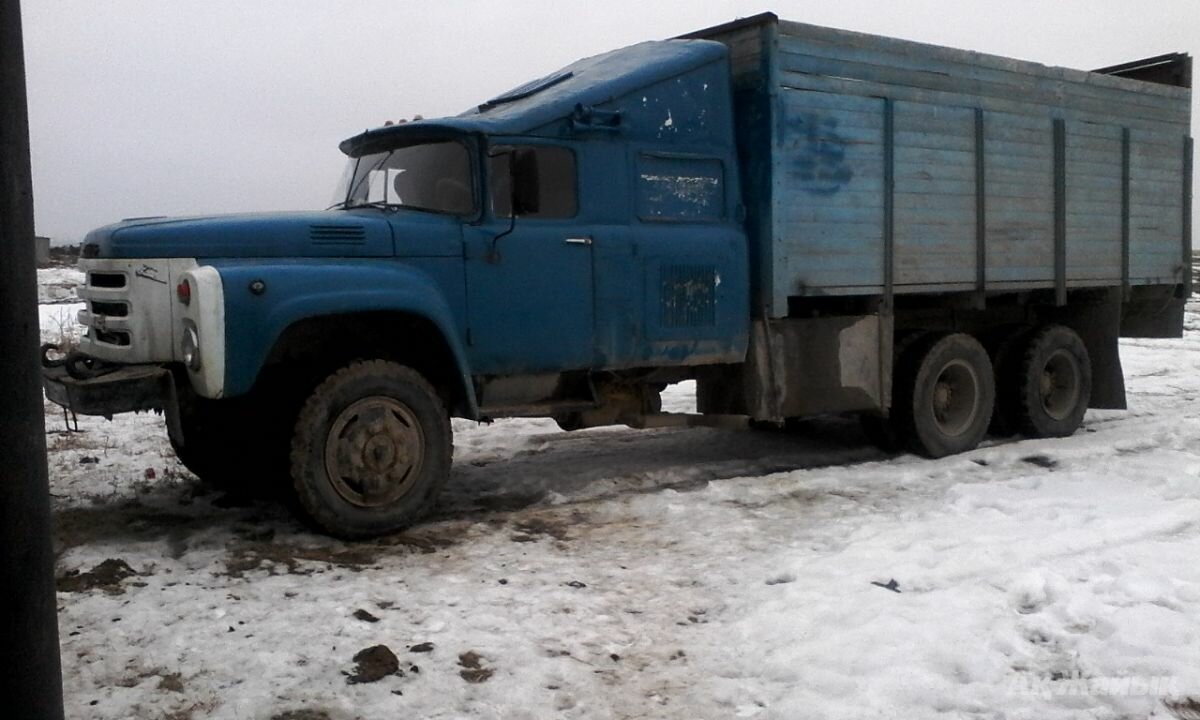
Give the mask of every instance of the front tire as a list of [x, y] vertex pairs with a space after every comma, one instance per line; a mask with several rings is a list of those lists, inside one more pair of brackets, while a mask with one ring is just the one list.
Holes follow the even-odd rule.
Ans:
[[445, 405], [432, 386], [418, 372], [392, 361], [357, 361], [335, 372], [317, 387], [302, 408], [297, 421], [291, 447], [292, 476], [298, 502], [308, 517], [326, 533], [348, 539], [366, 538], [398, 531], [415, 523], [431, 509], [450, 472], [453, 437]]
[[914, 360], [919, 357], [899, 396], [896, 410], [905, 429], [909, 445], [913, 451], [931, 458], [938, 458], [970, 450], [976, 447], [986, 433], [992, 415], [995, 398], [994, 374], [988, 354], [981, 344], [971, 336], [961, 333], [928, 338], [915, 349]]
[[179, 424], [183, 437], [177, 435], [172, 425], [168, 422], [168, 439], [177, 457], [184, 466], [206, 484], [218, 490], [248, 496], [272, 496], [287, 485], [288, 474], [288, 452], [289, 432], [280, 427], [281, 422], [290, 425], [284, 412], [272, 412], [264, 400], [255, 397], [215, 400], [186, 395], [181, 398]]

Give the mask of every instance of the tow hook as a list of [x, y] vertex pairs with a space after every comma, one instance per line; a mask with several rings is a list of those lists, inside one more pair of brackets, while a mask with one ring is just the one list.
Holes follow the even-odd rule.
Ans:
[[[65, 364], [67, 355], [63, 354], [58, 344], [52, 343], [43, 343], [40, 348], [41, 365], [45, 368], [54, 368], [63, 366]], [[57, 353], [60, 357], [52, 357], [50, 353]]]
[[77, 380], [85, 380], [97, 377], [117, 370], [119, 366], [101, 361], [78, 351], [73, 351], [60, 361], [49, 360], [43, 351], [43, 364], [47, 367], [52, 367], [56, 365], [46, 365], [47, 361], [52, 363], [56, 362], [64, 366], [68, 375]]

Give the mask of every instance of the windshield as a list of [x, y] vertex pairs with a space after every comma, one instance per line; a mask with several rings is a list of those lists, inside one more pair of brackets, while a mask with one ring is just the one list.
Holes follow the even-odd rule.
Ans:
[[460, 215], [473, 214], [475, 208], [469, 151], [463, 143], [451, 140], [406, 146], [350, 158], [348, 167], [339, 186], [336, 207], [350, 208], [368, 206], [396, 206], [441, 213]]

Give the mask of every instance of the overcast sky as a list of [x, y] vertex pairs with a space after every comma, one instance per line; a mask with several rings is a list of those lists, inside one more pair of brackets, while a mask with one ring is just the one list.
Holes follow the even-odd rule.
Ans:
[[439, 0], [435, 2], [156, 0], [23, 0], [37, 232], [61, 242], [78, 241], [88, 229], [125, 217], [327, 207], [343, 163], [337, 142], [389, 118], [454, 114], [511, 87], [582, 57], [648, 39], [664, 38], [767, 10], [789, 19], [1088, 69], [1173, 51], [1200, 52], [1200, 0], [1190, 0], [986, 0], [869, 2], [865, 0], [786, 2], [604, 0], [600, 2]]

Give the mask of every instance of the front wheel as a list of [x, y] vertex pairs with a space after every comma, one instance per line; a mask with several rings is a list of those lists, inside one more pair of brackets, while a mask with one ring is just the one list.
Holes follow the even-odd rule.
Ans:
[[433, 387], [415, 371], [392, 361], [357, 361], [330, 375], [310, 396], [299, 414], [292, 442], [291, 463], [293, 481], [300, 506], [317, 525], [330, 534], [349, 539], [370, 537], [397, 531], [415, 523], [431, 509], [450, 471], [453, 438], [446, 409]]

